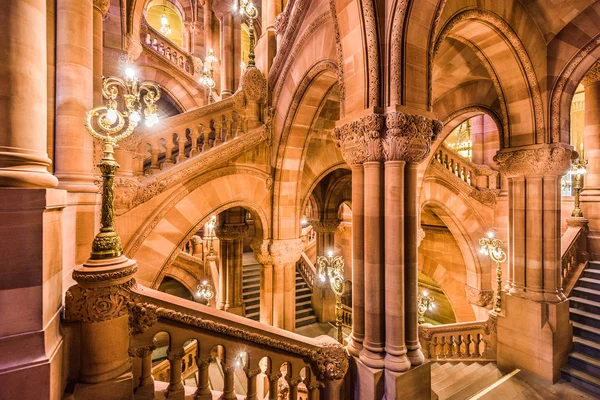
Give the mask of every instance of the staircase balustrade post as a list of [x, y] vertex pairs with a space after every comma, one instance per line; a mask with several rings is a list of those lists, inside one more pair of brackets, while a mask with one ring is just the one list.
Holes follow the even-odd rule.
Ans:
[[222, 362], [224, 386], [222, 395], [218, 398], [221, 400], [237, 400], [234, 389], [234, 379], [235, 365], [227, 362]]
[[197, 389], [194, 395], [194, 400], [212, 400], [213, 397], [210, 389], [209, 378], [209, 366], [212, 361], [212, 357], [196, 357], [196, 364], [198, 368], [198, 374]]
[[298, 400], [298, 385], [302, 382], [302, 378], [299, 376], [295, 378], [290, 380], [289, 381], [288, 383], [290, 388], [289, 397], [290, 400]]
[[245, 373], [247, 378], [247, 395], [245, 400], [258, 400], [257, 393], [257, 377], [261, 372], [260, 367], [255, 369], [245, 369]]
[[167, 138], [165, 145], [165, 150], [166, 148], [165, 155], [165, 168], [169, 168], [170, 166], [174, 164], [173, 159], [173, 152], [174, 144], [172, 140], [172, 138]]
[[177, 351], [169, 350], [167, 354], [167, 358], [169, 362], [170, 368], [170, 379], [165, 396], [166, 398], [171, 399], [180, 400], [184, 400], [185, 394], [184, 387], [182, 379], [182, 366], [181, 361], [185, 354], [183, 349]]
[[271, 374], [266, 377], [268, 377], [269, 385], [269, 400], [278, 400], [278, 382], [279, 380], [282, 376], [281, 372], [278, 371], [277, 373]]
[[191, 148], [190, 157], [192, 157], [198, 154], [199, 154], [198, 146], [198, 142], [199, 132], [197, 131], [192, 131], [190, 135], [192, 147]]
[[320, 400], [320, 390], [323, 386], [322, 382], [314, 380], [307, 385], [306, 384], [308, 391], [308, 400]]

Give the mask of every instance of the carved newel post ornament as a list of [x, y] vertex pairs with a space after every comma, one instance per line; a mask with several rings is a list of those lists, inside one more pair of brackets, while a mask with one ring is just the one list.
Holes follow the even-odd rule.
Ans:
[[[114, 157], [114, 149], [120, 141], [131, 135], [143, 117], [147, 126], [152, 126], [158, 121], [156, 101], [160, 98], [160, 88], [154, 83], [138, 81], [132, 69], [128, 69], [126, 78], [107, 77], [103, 79], [102, 93], [106, 104], [92, 109], [85, 115], [85, 126], [88, 133], [103, 143], [103, 157], [98, 165], [102, 174], [101, 229], [93, 240], [90, 258], [82, 265], [75, 268], [73, 278], [78, 283], [67, 291], [65, 303], [65, 320], [80, 323], [81, 349], [80, 384], [76, 386], [77, 398], [113, 398], [99, 395], [97, 384], [111, 381], [109, 391], [127, 391], [132, 384], [130, 359], [128, 354], [129, 342], [129, 309], [131, 302], [130, 288], [136, 285], [133, 275], [137, 269], [137, 263], [123, 255], [121, 240], [114, 228], [114, 193], [113, 184], [115, 173], [119, 167]], [[122, 104], [125, 109], [118, 109]]]

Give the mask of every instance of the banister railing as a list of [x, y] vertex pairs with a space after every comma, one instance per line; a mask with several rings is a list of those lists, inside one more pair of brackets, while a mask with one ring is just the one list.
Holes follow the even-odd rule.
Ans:
[[437, 162], [457, 177], [468, 185], [480, 189], [499, 189], [498, 172], [485, 165], [479, 165], [472, 162], [446, 146], [443, 143], [435, 154], [432, 162]]
[[[208, 379], [208, 368], [215, 360], [215, 350], [220, 354], [218, 358], [223, 370], [223, 398], [235, 398], [234, 372], [242, 370], [246, 379], [244, 386], [250, 399], [256, 391], [258, 373], [265, 372], [269, 386], [269, 399], [277, 399], [279, 383], [282, 377], [287, 382], [290, 400], [297, 400], [300, 382], [307, 386], [309, 399], [318, 399], [321, 387], [332, 384], [338, 387], [348, 368], [348, 360], [344, 348], [332, 338], [325, 336], [310, 338], [213, 309], [140, 286], [130, 288], [135, 302], [130, 305], [130, 327], [132, 334], [130, 344], [130, 355], [141, 358], [138, 362], [143, 366], [134, 378], [134, 382], [143, 382], [152, 386], [154, 381], [143, 378], [149, 373], [143, 367], [150, 365], [152, 353], [143, 349], [154, 349], [154, 337], [165, 331], [169, 338], [167, 355], [169, 377], [160, 377], [169, 381], [166, 394], [169, 398], [181, 395], [183, 389], [183, 365], [198, 370], [196, 399], [212, 399]], [[192, 367], [187, 361], [190, 357], [190, 341], [196, 341], [196, 351], [193, 355], [194, 362]], [[286, 365], [286, 376], [282, 376], [281, 368]], [[268, 368], [261, 368], [260, 364], [266, 360]], [[339, 398], [333, 395], [332, 400]]]
[[566, 296], [569, 296], [573, 288], [577, 282], [588, 261], [587, 242], [587, 236], [588, 230], [587, 221], [582, 218], [569, 218], [567, 221], [567, 228], [561, 239], [561, 273], [563, 284], [563, 291]]
[[352, 307], [345, 304], [342, 304], [342, 326], [350, 328], [352, 328]]
[[314, 265], [307, 256], [305, 252], [302, 252], [300, 258], [297, 263], [297, 268], [303, 278], [309, 287], [312, 292], [315, 280], [316, 270]]
[[419, 326], [419, 337], [424, 355], [431, 360], [476, 360], [483, 361], [496, 359], [495, 332], [495, 317], [490, 316], [488, 320], [442, 325], [423, 324]]
[[148, 24], [145, 18], [142, 18], [141, 31], [140, 29], [141, 43], [145, 47], [173, 65], [183, 72], [192, 75], [200, 73], [202, 68], [200, 59], [194, 60], [193, 56], [165, 37]]

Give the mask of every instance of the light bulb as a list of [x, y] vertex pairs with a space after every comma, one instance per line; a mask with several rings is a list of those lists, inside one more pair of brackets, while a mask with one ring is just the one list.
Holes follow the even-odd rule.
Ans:
[[118, 116], [116, 111], [113, 109], [108, 109], [106, 113], [106, 119], [109, 123], [110, 124], [114, 124], [117, 119]]
[[428, 291], [425, 290], [422, 292], [423, 296], [428, 296]]
[[145, 123], [146, 127], [150, 128], [151, 127], [155, 124], [154, 123], [151, 118], [146, 118]]
[[126, 67], [125, 73], [127, 77], [127, 78], [132, 79], [135, 77], [135, 72], [133, 68], [129, 67], [127, 69]]
[[325, 283], [326, 279], [325, 275], [321, 274], [320, 273], [320, 278], [323, 283], [324, 281]]
[[327, 254], [328, 256], [329, 257], [333, 257], [333, 251], [331, 250], [329, 250]]
[[137, 123], [138, 122], [141, 120], [141, 117], [138, 111], [133, 111], [130, 115], [130, 120]]
[[161, 19], [161, 24], [163, 25], [167, 25], [168, 23], [168, 19], [165, 14], [162, 14]]
[[495, 235], [494, 231], [488, 231], [487, 235], [490, 239], [495, 237]]

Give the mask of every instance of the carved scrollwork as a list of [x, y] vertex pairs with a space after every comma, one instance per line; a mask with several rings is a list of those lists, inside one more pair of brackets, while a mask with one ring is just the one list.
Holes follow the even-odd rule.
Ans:
[[385, 117], [380, 114], [370, 114], [360, 119], [358, 125], [359, 128], [362, 132], [366, 149], [366, 153], [365, 162], [381, 161], [383, 156], [382, 133], [385, 121]]
[[78, 285], [70, 288], [65, 295], [65, 320], [72, 322], [82, 322], [86, 323], [107, 321], [128, 315], [131, 298], [129, 288], [136, 283], [133, 279], [123, 284], [109, 287], [89, 288], [84, 288]]
[[335, 128], [332, 133], [333, 140], [340, 149], [344, 160], [350, 165], [362, 164], [366, 158], [366, 151], [364, 137], [358, 129], [358, 121], [353, 121], [349, 123]]
[[559, 176], [563, 175], [569, 170], [571, 159], [578, 154], [564, 147], [546, 146], [536, 148], [513, 150], [508, 149], [499, 151], [493, 159], [499, 164], [502, 173], [509, 178], [518, 177], [530, 177]]
[[472, 287], [468, 285], [465, 285], [465, 290], [469, 303], [481, 307], [485, 307], [489, 308], [493, 305], [494, 297], [494, 290], [482, 290]]
[[[129, 267], [124, 269], [112, 272], [98, 273], [91, 274], [89, 273], [83, 273], [79, 271], [74, 270], [72, 274], [73, 279], [78, 282], [85, 282], [89, 283], [94, 282], [100, 282], [120, 279], [129, 276], [133, 275], [137, 270], [137, 264], [134, 264]], [[136, 282], [134, 280], [131, 285], [132, 285]]]
[[403, 160], [407, 162], [420, 163], [427, 157], [431, 149], [431, 144], [437, 137], [441, 131], [443, 126], [441, 122], [419, 115], [406, 114], [401, 112], [391, 112], [386, 115], [386, 126], [387, 128], [384, 143], [384, 153], [386, 161], [390, 161]]
[[250, 66], [246, 68], [241, 78], [240, 85], [248, 101], [262, 103], [266, 98], [267, 91], [266, 80], [263, 74], [258, 68]]
[[130, 305], [129, 312], [129, 320], [130, 332], [133, 334], [137, 334], [142, 333], [150, 327], [154, 325], [158, 320], [157, 314], [154, 308], [146, 307], [144, 303], [135, 303]]
[[321, 343], [319, 348], [312, 358], [315, 368], [319, 373], [319, 379], [338, 380], [344, 377], [349, 367], [348, 356], [343, 346], [338, 343], [328, 342], [326, 343]]
[[231, 240], [242, 239], [246, 234], [249, 228], [247, 224], [228, 224], [220, 225], [215, 228], [215, 233], [217, 237], [221, 240]]

